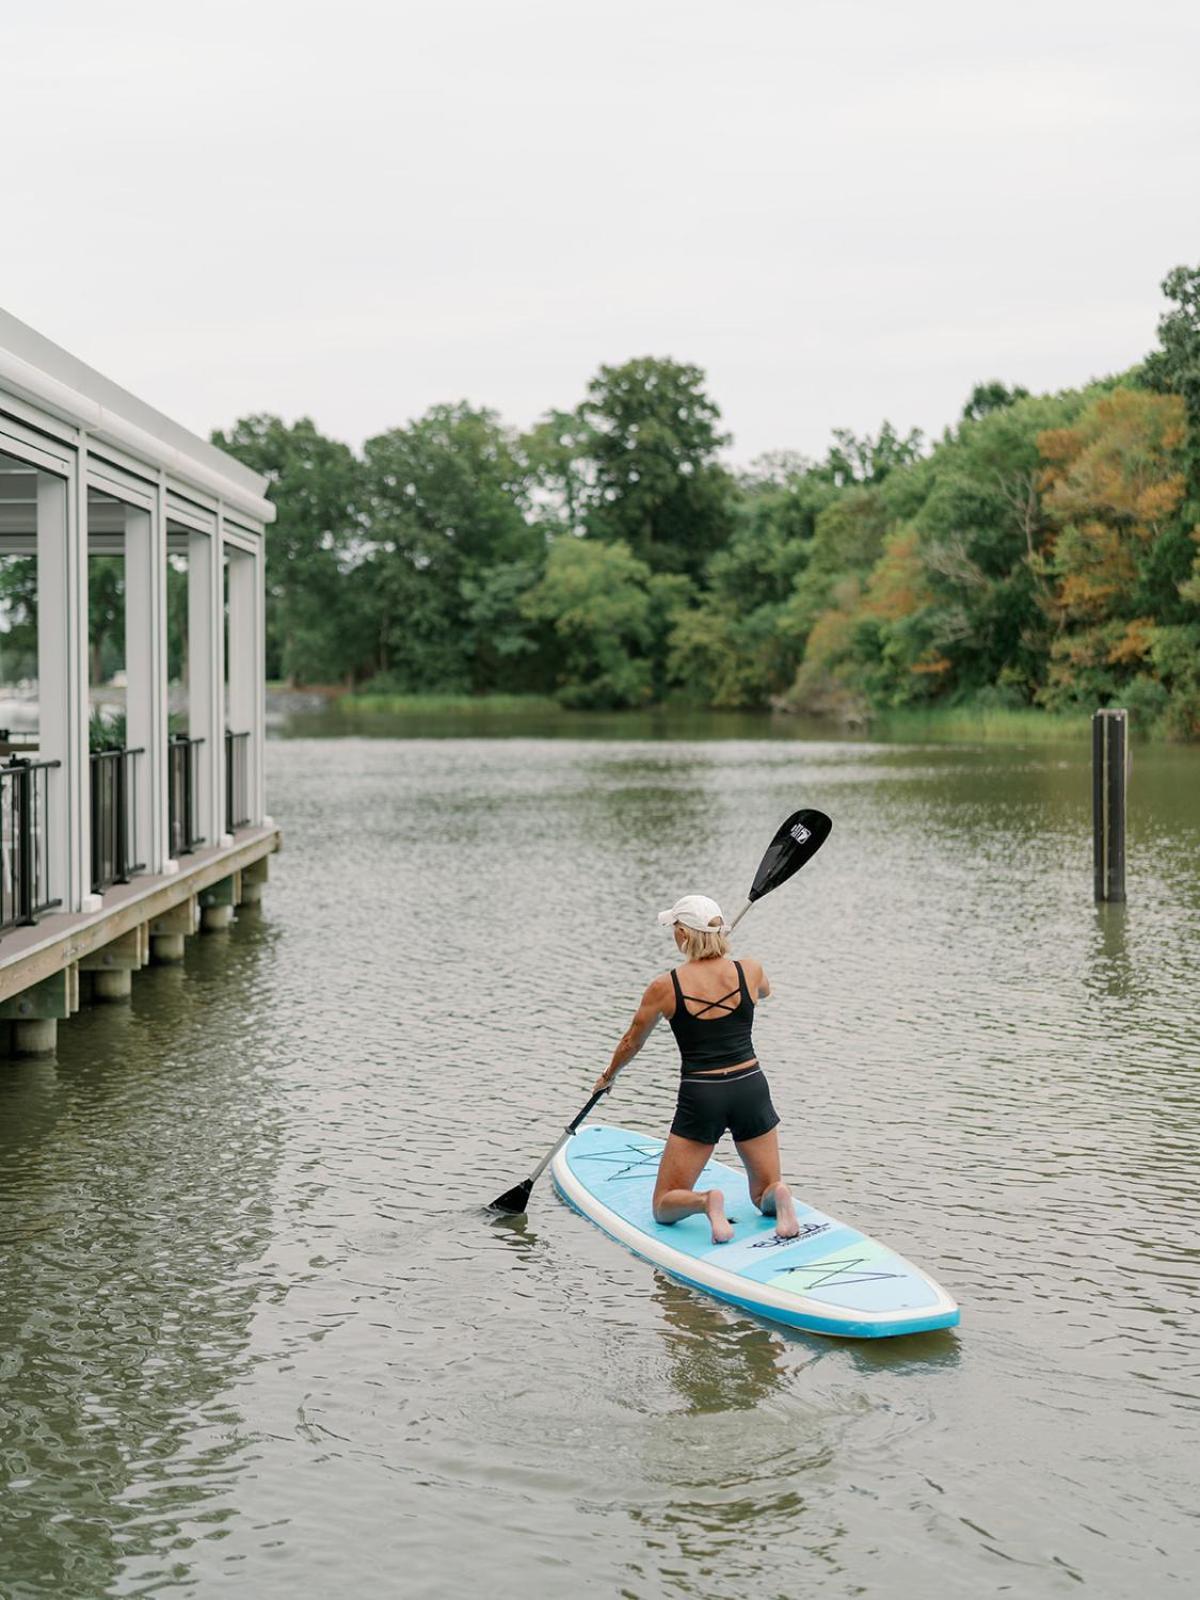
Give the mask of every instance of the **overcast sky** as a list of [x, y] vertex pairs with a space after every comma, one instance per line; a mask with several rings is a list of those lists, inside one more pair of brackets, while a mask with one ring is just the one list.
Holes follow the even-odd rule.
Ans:
[[438, 401], [468, 398], [523, 426], [549, 407], [575, 405], [598, 364], [651, 353], [703, 366], [741, 462], [771, 448], [822, 452], [833, 426], [941, 429], [976, 380], [993, 376], [1038, 389], [1071, 385], [1135, 362], [1152, 343], [1165, 271], [1200, 259], [1200, 11], [1196, 0], [978, 5], [959, 0], [449, 0], [205, 0], [205, 4], [40, 2], [4, 11], [0, 44], [0, 305], [199, 433], [259, 409], [312, 418], [353, 445]]

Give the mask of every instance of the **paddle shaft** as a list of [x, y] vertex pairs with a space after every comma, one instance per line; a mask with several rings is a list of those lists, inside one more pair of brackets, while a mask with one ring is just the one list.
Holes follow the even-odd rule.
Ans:
[[559, 1151], [574, 1134], [584, 1119], [594, 1107], [610, 1090], [606, 1087], [595, 1092], [573, 1120], [568, 1124], [555, 1144], [530, 1175], [528, 1181], [530, 1185], [534, 1183]]

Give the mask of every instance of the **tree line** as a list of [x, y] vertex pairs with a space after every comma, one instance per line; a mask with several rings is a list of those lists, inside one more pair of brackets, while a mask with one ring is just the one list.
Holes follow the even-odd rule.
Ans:
[[880, 710], [934, 705], [1071, 709], [1125, 703], [1173, 737], [1200, 739], [1200, 268], [1169, 273], [1156, 348], [1133, 370], [1075, 389], [1041, 396], [991, 380], [974, 388], [957, 423], [934, 442], [884, 423], [874, 436], [836, 430], [822, 460], [780, 451], [736, 473], [721, 458], [728, 441], [700, 368], [646, 357], [599, 370], [573, 411], [553, 411], [523, 434], [487, 408], [447, 403], [369, 440], [358, 453], [302, 421], [259, 414], [213, 434], [214, 442], [267, 477], [279, 517], [268, 533], [268, 674], [301, 683], [363, 683], [392, 693], [551, 693], [570, 707], [621, 708], [677, 698], [709, 707], [788, 706], [858, 718]]

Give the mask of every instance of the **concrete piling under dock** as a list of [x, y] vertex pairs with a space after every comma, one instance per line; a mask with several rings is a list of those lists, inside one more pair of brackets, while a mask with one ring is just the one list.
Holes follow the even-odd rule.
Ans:
[[15, 929], [0, 938], [0, 1057], [51, 1056], [57, 1048], [58, 1024], [76, 1015], [82, 1003], [109, 1004], [130, 1001], [136, 972], [149, 965], [183, 962], [187, 940], [198, 933], [229, 929], [239, 906], [259, 907], [268, 874], [268, 857], [282, 845], [278, 829], [272, 825], [243, 831], [232, 844], [196, 851], [172, 874], [139, 877], [106, 893], [102, 910], [83, 914], [48, 914], [32, 926]]

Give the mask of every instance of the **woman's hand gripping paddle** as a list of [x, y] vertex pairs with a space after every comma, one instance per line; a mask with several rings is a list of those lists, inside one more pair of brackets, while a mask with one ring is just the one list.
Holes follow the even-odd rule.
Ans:
[[[819, 849], [831, 832], [832, 822], [827, 815], [812, 809], [802, 809], [789, 816], [777, 831], [760, 862], [745, 904], [731, 923], [731, 929], [737, 926], [751, 906], [793, 876]], [[594, 1093], [581, 1110], [566, 1127], [556, 1143], [528, 1177], [491, 1202], [489, 1209], [512, 1214], [521, 1214], [525, 1212], [534, 1183], [598, 1102], [610, 1091], [603, 1089]]]

